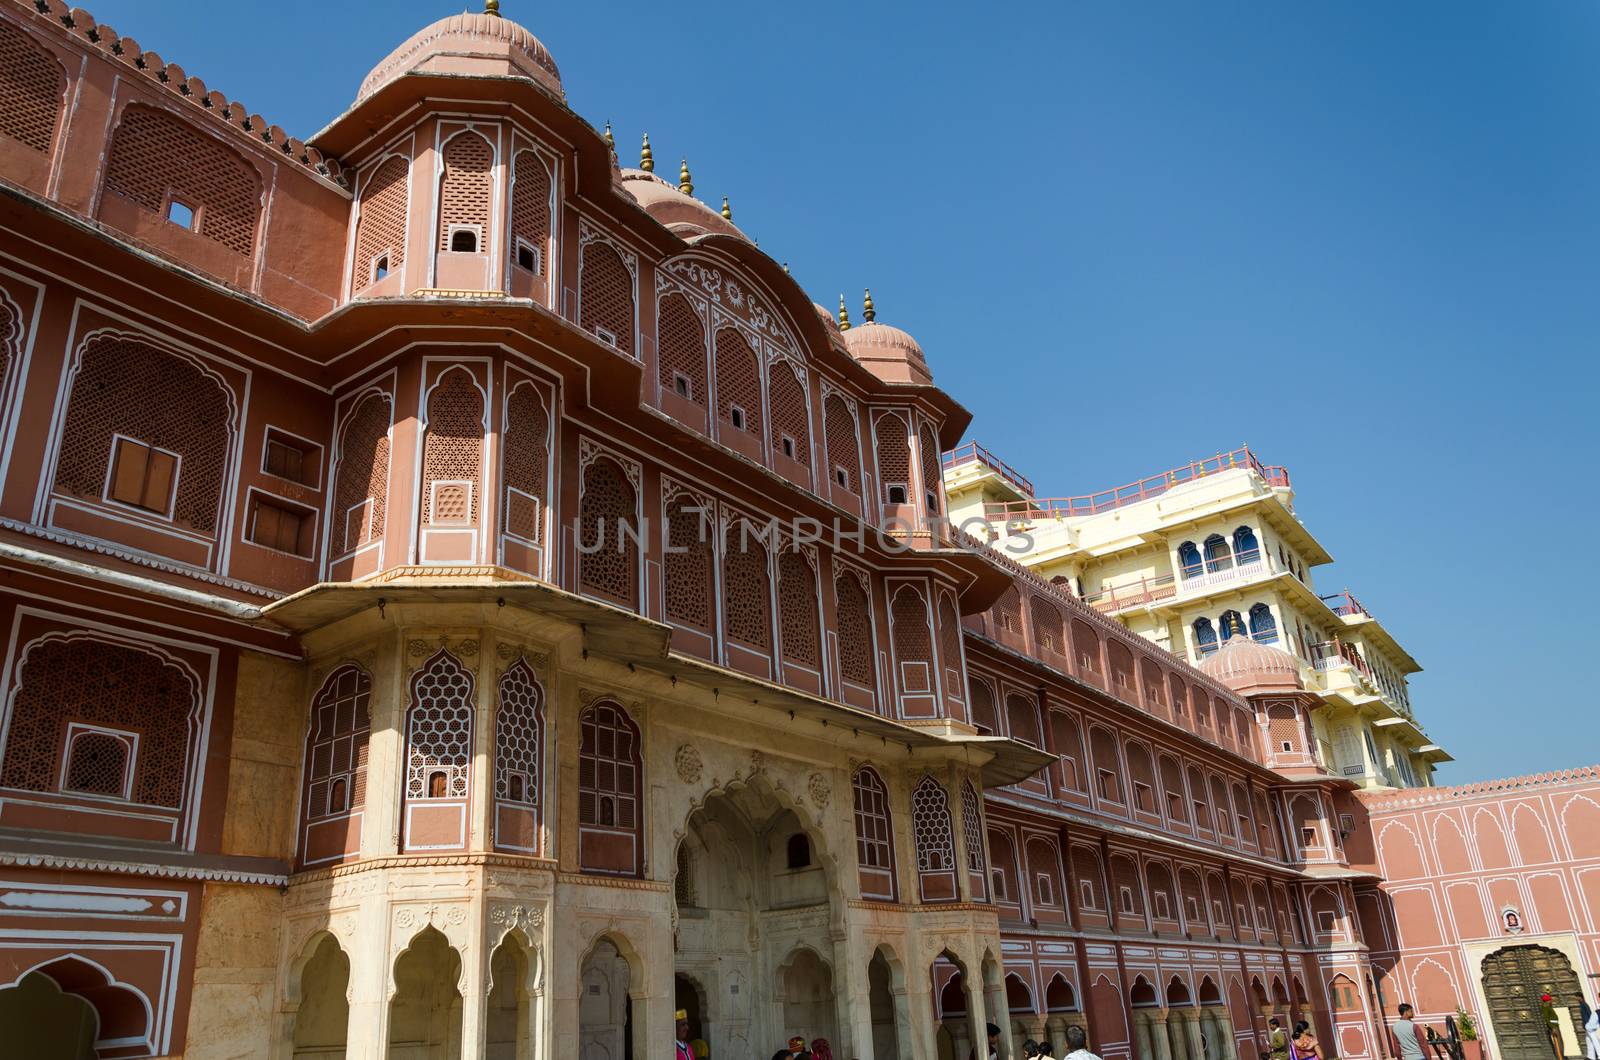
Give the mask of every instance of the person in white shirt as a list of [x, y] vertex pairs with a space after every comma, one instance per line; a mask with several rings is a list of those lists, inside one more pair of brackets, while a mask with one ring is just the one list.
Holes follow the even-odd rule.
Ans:
[[1586, 1053], [1588, 1060], [1600, 1060], [1600, 1008], [1591, 1009], [1585, 1024], [1586, 1038]]
[[1086, 1035], [1082, 1027], [1074, 1025], [1068, 1027], [1066, 1031], [1066, 1044], [1069, 1051], [1063, 1060], [1101, 1060], [1101, 1058], [1088, 1050]]

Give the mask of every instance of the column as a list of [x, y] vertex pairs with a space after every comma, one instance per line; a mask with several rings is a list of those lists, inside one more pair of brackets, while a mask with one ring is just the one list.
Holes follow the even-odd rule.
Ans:
[[1214, 1017], [1217, 1025], [1220, 1038], [1219, 1046], [1220, 1050], [1218, 1055], [1225, 1060], [1236, 1060], [1238, 1049], [1235, 1030], [1231, 1021], [1231, 1016], [1225, 1004], [1214, 1010]]
[[867, 969], [871, 954], [862, 955], [851, 944], [847, 934], [839, 934], [833, 940], [835, 979], [836, 1015], [841, 1041], [830, 1043], [838, 1056], [863, 1058], [873, 1055], [873, 1042], [870, 985]]
[[1186, 1014], [1181, 1010], [1168, 1010], [1166, 1014], [1167, 1018], [1167, 1030], [1170, 1048], [1173, 1060], [1200, 1060], [1191, 1055], [1189, 1051], [1184, 1027]]
[[481, 903], [475, 899], [473, 917], [478, 923], [477, 936], [472, 945], [456, 947], [464, 966], [464, 980], [462, 986], [461, 1039], [462, 1058], [478, 1058], [484, 1056], [487, 1048], [487, 1029], [486, 1022], [488, 963], [490, 955], [482, 944], [485, 934], [483, 920], [486, 915]]
[[[1135, 1047], [1135, 1060], [1154, 1060], [1154, 1054], [1152, 1050], [1152, 1038], [1148, 1018], [1143, 1012], [1135, 1012], [1132, 1019]], [[1063, 1037], [1063, 1052], [1064, 1048], [1064, 1035]]]
[[345, 946], [345, 953], [350, 963], [349, 994], [350, 998], [346, 1040], [346, 1056], [351, 1060], [376, 1060], [387, 1055], [387, 1033], [389, 965], [393, 958], [390, 949], [389, 904], [384, 901], [365, 902], [357, 915], [358, 921], [356, 937], [373, 940], [371, 945]]
[[963, 970], [963, 985], [966, 995], [968, 1014], [967, 1021], [969, 1036], [976, 1054], [981, 1058], [987, 1058], [987, 1035], [986, 1026], [989, 1020], [985, 998], [985, 990], [982, 981], [982, 966]]
[[405, 654], [402, 650], [404, 631], [391, 627], [390, 635], [379, 640], [373, 667], [365, 797], [360, 852], [362, 859], [391, 856], [397, 853], [400, 824], [404, 747], [404, 720], [408, 696]]
[[1171, 1052], [1166, 1010], [1162, 1009], [1148, 1009], [1149, 1036], [1153, 1051], [1152, 1055], [1155, 1060], [1174, 1060]]
[[[952, 1039], [955, 1060], [966, 1060], [970, 1056], [974, 1055], [968, 1034], [969, 1027], [965, 1021], [957, 1020], [953, 1020], [942, 1023]], [[930, 1056], [937, 1056], [936, 1041], [934, 1049], [926, 1055]]]
[[1184, 1012], [1184, 1028], [1187, 1034], [1188, 1048], [1190, 1060], [1205, 1060], [1206, 1052], [1200, 1019], [1200, 1010], [1196, 1008], [1190, 1008]]

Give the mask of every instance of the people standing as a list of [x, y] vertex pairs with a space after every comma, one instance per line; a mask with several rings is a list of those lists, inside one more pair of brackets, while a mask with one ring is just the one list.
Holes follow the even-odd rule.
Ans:
[[1280, 1021], [1276, 1016], [1269, 1019], [1268, 1060], [1289, 1060], [1290, 1047], [1287, 1033], [1283, 1028]]
[[1038, 1060], [1055, 1060], [1054, 1055], [1054, 1047], [1047, 1039], [1038, 1043], [1038, 1049], [1037, 1054]]
[[676, 1025], [675, 1032], [675, 1047], [674, 1060], [696, 1060], [695, 1054], [689, 1041], [690, 1027], [686, 1010], [677, 1010], [675, 1014]]
[[1296, 1060], [1325, 1060], [1320, 1044], [1311, 1032], [1309, 1023], [1303, 1020], [1296, 1023], [1294, 1027], [1293, 1053]]
[[1397, 1009], [1398, 1019], [1391, 1025], [1391, 1035], [1394, 1054], [1400, 1060], [1424, 1060], [1429, 1053], [1424, 1030], [1413, 1021], [1413, 1006], [1403, 1002]]
[[1587, 1060], [1600, 1060], [1600, 1008], [1591, 1008], [1585, 1022], [1586, 1040], [1586, 1054]]
[[1063, 1060], [1101, 1060], [1101, 1058], [1088, 1050], [1086, 1035], [1082, 1027], [1072, 1025], [1067, 1028], [1065, 1035], [1066, 1044], [1069, 1051]]
[[787, 1047], [774, 1054], [773, 1060], [812, 1060], [811, 1054], [807, 1051], [804, 1036], [796, 1035], [788, 1040]]

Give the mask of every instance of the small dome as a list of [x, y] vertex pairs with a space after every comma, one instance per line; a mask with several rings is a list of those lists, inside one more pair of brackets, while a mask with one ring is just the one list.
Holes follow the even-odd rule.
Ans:
[[621, 170], [622, 188], [655, 220], [685, 239], [708, 233], [731, 235], [749, 241], [741, 230], [709, 205], [681, 191], [674, 185], [653, 173], [634, 168]]
[[878, 377], [886, 381], [932, 384], [932, 376], [921, 348], [912, 336], [899, 328], [874, 322], [867, 322], [844, 332], [844, 341], [851, 354]]
[[1202, 659], [1198, 667], [1202, 672], [1242, 695], [1275, 692], [1300, 692], [1305, 688], [1300, 675], [1300, 664], [1292, 655], [1278, 648], [1257, 643], [1246, 636], [1236, 636], [1226, 640], [1219, 650]]
[[519, 76], [529, 78], [560, 99], [565, 99], [558, 68], [546, 47], [525, 28], [506, 18], [483, 13], [464, 13], [444, 18], [418, 32], [384, 59], [367, 75], [358, 92], [357, 103], [393, 80], [411, 71], [471, 76]]
[[819, 317], [834, 336], [838, 337], [842, 335], [837, 320], [831, 311], [819, 304], [813, 303], [814, 308]]

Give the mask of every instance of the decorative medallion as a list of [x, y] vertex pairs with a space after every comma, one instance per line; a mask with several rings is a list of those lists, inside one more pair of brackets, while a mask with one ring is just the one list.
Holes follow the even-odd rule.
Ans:
[[830, 798], [831, 789], [825, 776], [821, 773], [812, 773], [808, 782], [808, 792], [812, 801], [818, 809], [826, 809]]
[[687, 784], [696, 784], [703, 774], [703, 762], [699, 752], [693, 745], [685, 744], [679, 747], [675, 756], [675, 764], [677, 773], [681, 781]]

